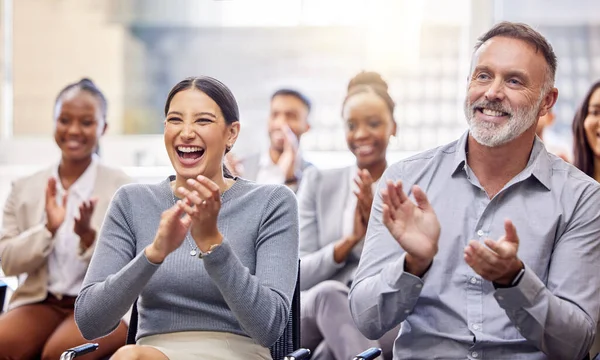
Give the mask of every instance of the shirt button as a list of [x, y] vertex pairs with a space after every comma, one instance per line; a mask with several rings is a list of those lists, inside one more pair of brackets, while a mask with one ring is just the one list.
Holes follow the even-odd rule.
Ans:
[[473, 324], [472, 327], [474, 330], [480, 330], [481, 326], [480, 328], [480, 325], [477, 324]]
[[477, 231], [477, 235], [479, 236], [483, 236], [484, 234], [483, 229], [482, 231], [481, 229]]
[[476, 284], [477, 282], [477, 278], [475, 277], [471, 277], [470, 281], [472, 284]]
[[416, 284], [415, 287], [418, 288], [422, 288], [422, 284]]
[[504, 300], [503, 296], [497, 296], [497, 299], [501, 301]]
[[471, 353], [471, 356], [474, 358], [478, 358], [479, 355], [478, 352], [475, 351]]
[[409, 314], [410, 312], [410, 310], [405, 310], [404, 312], [405, 314]]

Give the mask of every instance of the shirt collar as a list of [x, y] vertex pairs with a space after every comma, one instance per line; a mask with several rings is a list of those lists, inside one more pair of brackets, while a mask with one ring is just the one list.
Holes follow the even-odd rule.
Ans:
[[[73, 183], [69, 189], [69, 193], [75, 194], [82, 199], [88, 199], [92, 194], [93, 190], [97, 173], [98, 160], [98, 156], [96, 154], [92, 154], [92, 160], [90, 164], [79, 178]], [[52, 175], [56, 180], [56, 186], [60, 193], [64, 193], [64, 189], [60, 180], [58, 170], [60, 162], [53, 167]]]
[[[550, 191], [551, 177], [551, 172], [552, 166], [550, 157], [542, 141], [536, 136], [534, 140], [534, 144], [526, 167], [518, 176], [518, 180], [524, 180], [527, 178], [532, 176], [540, 182], [545, 187]], [[451, 176], [455, 175], [460, 170], [464, 170], [467, 163], [466, 154], [466, 148], [469, 131], [466, 131], [457, 142], [455, 154], [453, 161], [452, 171]]]
[[552, 163], [551, 157], [547, 151], [544, 144], [538, 136], [535, 137], [533, 148], [526, 168], [522, 173], [524, 179], [530, 176], [535, 177], [541, 184], [549, 190], [551, 190], [551, 185]]
[[466, 147], [469, 131], [467, 130], [459, 139], [456, 144], [456, 149], [453, 161], [452, 168], [451, 166], [452, 171], [451, 176], [455, 175], [459, 170], [463, 170], [466, 164]]

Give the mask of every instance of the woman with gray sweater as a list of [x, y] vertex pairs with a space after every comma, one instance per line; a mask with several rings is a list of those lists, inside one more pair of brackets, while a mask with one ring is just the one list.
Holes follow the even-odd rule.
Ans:
[[270, 359], [268, 347], [276, 341], [284, 330], [290, 310], [297, 272], [298, 246], [297, 206], [294, 194], [283, 185], [259, 185], [240, 178], [232, 178], [223, 166], [223, 158], [236, 141], [240, 129], [237, 103], [229, 89], [218, 80], [208, 77], [184, 79], [172, 89], [166, 101], [164, 137], [165, 145], [176, 174], [155, 185], [134, 184], [123, 187], [116, 193], [106, 217], [96, 249], [75, 306], [75, 319], [84, 337], [91, 339], [108, 334], [116, 328], [120, 319], [138, 298], [139, 322], [136, 345], [125, 346], [114, 355], [113, 359]]

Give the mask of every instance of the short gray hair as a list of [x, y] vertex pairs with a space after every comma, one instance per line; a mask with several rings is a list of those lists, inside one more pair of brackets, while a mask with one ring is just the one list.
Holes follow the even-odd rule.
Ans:
[[489, 30], [478, 38], [474, 48], [475, 53], [485, 42], [494, 37], [501, 36], [521, 40], [531, 45], [535, 48], [536, 52], [540, 51], [544, 57], [548, 66], [542, 91], [543, 95], [547, 93], [552, 89], [554, 85], [557, 66], [557, 58], [551, 45], [546, 38], [527, 24], [504, 21], [495, 25]]

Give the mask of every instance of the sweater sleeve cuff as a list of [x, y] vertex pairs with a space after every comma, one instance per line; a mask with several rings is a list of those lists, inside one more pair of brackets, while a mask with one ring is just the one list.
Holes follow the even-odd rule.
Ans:
[[210, 254], [205, 255], [201, 260], [204, 261], [207, 270], [209, 269], [218, 270], [220, 266], [223, 269], [228, 269], [229, 267], [228, 263], [231, 257], [235, 255], [231, 247], [227, 241], [223, 239], [222, 243], [211, 251]]
[[494, 296], [501, 307], [506, 310], [518, 310], [526, 307], [530, 307], [534, 305], [536, 296], [542, 291], [545, 286], [532, 270], [525, 265], [525, 270], [518, 284], [512, 287], [504, 288], [499, 288], [495, 291]]

